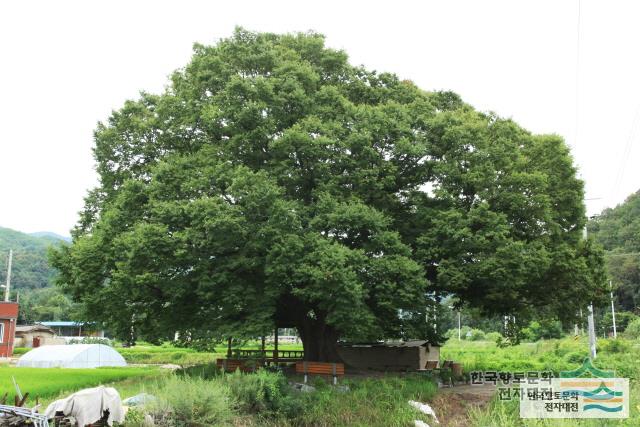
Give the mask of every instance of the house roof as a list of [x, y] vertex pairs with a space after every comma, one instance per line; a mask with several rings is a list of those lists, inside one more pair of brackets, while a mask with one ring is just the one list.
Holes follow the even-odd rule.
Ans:
[[83, 324], [81, 323], [76, 322], [72, 321], [46, 321], [42, 322], [39, 322], [43, 325], [51, 327], [66, 327], [83, 326]]
[[44, 332], [51, 333], [52, 335], [56, 333], [50, 328], [41, 324], [36, 324], [34, 325], [20, 325], [16, 326], [15, 330], [16, 334], [21, 334], [33, 332]]

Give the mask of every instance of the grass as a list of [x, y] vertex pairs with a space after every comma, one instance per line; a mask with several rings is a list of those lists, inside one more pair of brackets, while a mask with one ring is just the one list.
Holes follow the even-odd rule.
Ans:
[[80, 389], [134, 378], [138, 379], [155, 377], [160, 374], [159, 369], [149, 368], [137, 368], [133, 367], [119, 368], [75, 369], [53, 368], [22, 368], [3, 366], [0, 370], [0, 390], [3, 395], [6, 391], [11, 396], [15, 395], [12, 377], [14, 378], [23, 393], [29, 392], [31, 403], [38, 397], [45, 401], [62, 394], [69, 394]]
[[[309, 393], [292, 392], [284, 379], [274, 380], [275, 373], [220, 375], [210, 368], [207, 378], [188, 379], [205, 370], [192, 368], [179, 378], [164, 371], [152, 368], [48, 369], [1, 367], [0, 372], [0, 390], [13, 391], [11, 376], [15, 377], [22, 390], [41, 397], [45, 404], [54, 398], [63, 397], [76, 390], [101, 384], [109, 384], [115, 387], [124, 398], [143, 392], [164, 396], [165, 413], [176, 405], [184, 420], [191, 416], [203, 416], [203, 406], [208, 414], [218, 420], [217, 425], [286, 427], [305, 426], [409, 426], [418, 418], [431, 425], [433, 421], [407, 405], [407, 400], [431, 401], [438, 391], [436, 385], [424, 377], [416, 375], [385, 375], [373, 378], [348, 378], [341, 381], [341, 387], [333, 387], [320, 378], [311, 380], [317, 391]], [[466, 372], [491, 370], [509, 372], [550, 370], [555, 372], [576, 369], [587, 355], [587, 340], [567, 338], [500, 348], [492, 342], [450, 340], [441, 348], [441, 358], [462, 362]], [[502, 402], [495, 398], [485, 408], [472, 410], [467, 425], [481, 427], [567, 427], [572, 426], [593, 427], [609, 425], [640, 426], [640, 386], [639, 341], [617, 340], [599, 340], [596, 367], [616, 370], [616, 375], [631, 378], [631, 418], [616, 423], [606, 420], [524, 420], [520, 418], [518, 402]], [[169, 345], [159, 346], [142, 345], [131, 348], [118, 349], [128, 360], [140, 363], [173, 363], [193, 365], [201, 361], [209, 363], [225, 354], [200, 352], [192, 349], [176, 348]], [[278, 346], [283, 349], [298, 350], [300, 345], [291, 344]], [[202, 397], [193, 407], [188, 406], [192, 395]], [[241, 348], [259, 348], [259, 343], [247, 343]], [[264, 401], [263, 405], [255, 405], [258, 397]], [[197, 393], [205, 389], [211, 393]], [[276, 386], [284, 381], [285, 386]]]
[[221, 355], [216, 353], [199, 352], [193, 349], [185, 348], [166, 347], [145, 345], [126, 348], [115, 348], [125, 359], [128, 363], [139, 364], [164, 364], [195, 365], [215, 362], [216, 357], [221, 357]]
[[[493, 370], [512, 371], [535, 370], [539, 371], [548, 370], [558, 373], [563, 370], [573, 370], [580, 366], [584, 358], [588, 357], [588, 343], [586, 337], [575, 340], [571, 338], [556, 340], [546, 340], [533, 343], [523, 343], [516, 346], [500, 348], [493, 342], [481, 341], [458, 341], [454, 339], [449, 340], [441, 349], [441, 358], [462, 362], [466, 372], [473, 371]], [[640, 351], [640, 343], [620, 338], [616, 340], [598, 340], [598, 356], [595, 364], [603, 369], [614, 370], [618, 376], [630, 378], [636, 380], [640, 379], [640, 363], [638, 363], [638, 355]]]
[[371, 378], [346, 381], [342, 384], [348, 387], [349, 391], [329, 386], [320, 386], [317, 392], [302, 395], [303, 410], [291, 420], [280, 420], [276, 425], [289, 426], [406, 426], [413, 425], [413, 420], [421, 420], [431, 424], [432, 420], [408, 405], [408, 400], [415, 400], [425, 402], [433, 398], [437, 392], [437, 386], [423, 377], [417, 376], [389, 376], [381, 378]]
[[[496, 371], [511, 372], [548, 370], [557, 374], [561, 371], [577, 369], [588, 355], [588, 344], [586, 338], [577, 339], [565, 338], [565, 339], [541, 341], [534, 343], [524, 343], [512, 347], [498, 348], [494, 342], [475, 342], [450, 340], [441, 348], [441, 358], [462, 362], [466, 372], [473, 371]], [[608, 339], [598, 340], [598, 349], [595, 366], [607, 370], [614, 370], [617, 376], [630, 378], [631, 396], [630, 418], [626, 420], [526, 420], [520, 419], [518, 402], [501, 402], [496, 397], [486, 409], [472, 411], [470, 425], [480, 427], [496, 427], [509, 426], [540, 427], [544, 426], [563, 427], [576, 426], [591, 427], [611, 425], [630, 426], [640, 426], [640, 342], [620, 338], [616, 340]]]
[[[341, 380], [339, 387], [334, 387], [321, 378], [314, 378], [310, 383], [317, 389], [312, 392], [295, 392], [290, 389], [285, 378], [280, 374], [263, 371], [253, 374], [244, 374], [236, 373], [209, 377], [209, 382], [228, 386], [231, 394], [231, 402], [235, 402], [233, 425], [282, 427], [323, 426], [410, 426], [417, 419], [432, 423], [429, 417], [417, 411], [408, 404], [409, 399], [425, 402], [433, 398], [437, 392], [437, 385], [420, 375], [389, 375], [372, 378], [354, 378]], [[193, 375], [197, 375], [198, 370], [192, 370]], [[172, 388], [177, 389], [177, 385], [173, 383]]]
[[13, 355], [15, 356], [19, 356], [22, 355], [31, 350], [31, 348], [23, 347], [15, 347], [13, 351]]
[[[203, 352], [190, 348], [174, 347], [169, 344], [158, 346], [147, 344], [142, 344], [131, 347], [117, 347], [116, 349], [125, 359], [128, 363], [139, 364], [176, 364], [186, 366], [214, 363], [216, 358], [222, 358], [226, 357], [226, 347], [220, 346], [216, 352]], [[279, 350], [302, 350], [302, 344], [279, 344]], [[253, 341], [242, 344], [239, 348], [246, 349], [259, 349], [261, 345], [259, 341]], [[268, 345], [265, 350], [273, 350], [273, 345]]]

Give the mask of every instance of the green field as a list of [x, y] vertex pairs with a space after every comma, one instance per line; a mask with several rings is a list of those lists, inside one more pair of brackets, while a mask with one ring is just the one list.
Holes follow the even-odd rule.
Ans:
[[[29, 391], [31, 395], [30, 403], [37, 395], [44, 404], [80, 389], [101, 384], [109, 384], [115, 387], [124, 398], [143, 392], [165, 396], [169, 405], [185, 405], [175, 400], [177, 391], [172, 387], [184, 387], [184, 393], [196, 396], [201, 392], [221, 393], [229, 402], [218, 408], [227, 418], [220, 425], [290, 426], [333, 425], [380, 425], [411, 425], [410, 420], [420, 418], [405, 402], [409, 399], [432, 401], [437, 391], [427, 378], [413, 375], [376, 375], [372, 378], [345, 378], [341, 384], [350, 386], [348, 391], [334, 388], [319, 380], [312, 383], [318, 387], [317, 392], [287, 395], [287, 385], [282, 389], [284, 394], [265, 404], [269, 409], [244, 408], [236, 404], [243, 399], [249, 402], [272, 391], [277, 378], [266, 372], [261, 376], [244, 375], [235, 381], [229, 376], [213, 376], [194, 382], [187, 379], [177, 379], [166, 370], [141, 367], [84, 369], [51, 369], [5, 367], [0, 368], [0, 393], [8, 392], [11, 399], [14, 393], [12, 377], [16, 379], [23, 393]], [[566, 339], [548, 340], [501, 348], [489, 341], [459, 341], [451, 338], [441, 349], [441, 358], [462, 362], [465, 372], [490, 370], [508, 372], [550, 370], [556, 372], [578, 368], [587, 354], [587, 339]], [[640, 375], [640, 342], [622, 339], [614, 340], [599, 340], [596, 367], [615, 370], [618, 376], [631, 378], [631, 419], [616, 424], [599, 421], [520, 420], [517, 402], [501, 402], [495, 397], [487, 406], [469, 411], [467, 425], [478, 427], [520, 426], [525, 427], [564, 427], [575, 426], [592, 427], [608, 425], [640, 426], [640, 388], [638, 382]], [[193, 349], [177, 348], [166, 345], [162, 346], [143, 345], [117, 349], [132, 363], [174, 363], [188, 365], [210, 362], [224, 355], [219, 347], [216, 353], [199, 352]], [[241, 348], [259, 348], [259, 342], [244, 343]], [[282, 349], [301, 349], [300, 345], [280, 345]]]
[[[216, 352], [203, 352], [190, 348], [174, 347], [168, 344], [160, 346], [156, 346], [148, 344], [141, 344], [131, 347], [116, 347], [116, 349], [125, 359], [128, 363], [135, 364], [175, 364], [187, 366], [214, 363], [216, 358], [222, 358], [226, 357], [226, 347], [222, 345], [216, 348]], [[260, 342], [256, 341], [251, 341], [234, 348], [251, 349], [260, 349]], [[279, 344], [279, 350], [302, 350], [302, 344]], [[269, 345], [264, 348], [267, 350], [273, 350], [273, 346]]]
[[137, 346], [125, 348], [115, 348], [125, 359], [128, 363], [135, 364], [168, 364], [191, 365], [211, 363], [215, 362], [216, 357], [221, 357], [216, 353], [199, 352], [193, 349], [146, 345], [137, 345]]
[[65, 393], [69, 393], [84, 388], [131, 379], [140, 380], [158, 377], [162, 373], [158, 369], [130, 367], [122, 368], [73, 369], [55, 368], [22, 368], [4, 366], [0, 368], [0, 394], [8, 393], [12, 398], [15, 394], [15, 390], [12, 379], [13, 377], [23, 393], [29, 392], [30, 396], [29, 402], [33, 402], [36, 397], [47, 400]]
[[[586, 338], [576, 339], [566, 338], [558, 340], [547, 340], [534, 343], [524, 343], [512, 347], [498, 348], [495, 343], [483, 341], [473, 342], [451, 339], [442, 347], [441, 358], [462, 361], [465, 371], [493, 371], [514, 372], [531, 370], [536, 371], [550, 370], [556, 373], [563, 370], [577, 369], [588, 354], [588, 346]], [[604, 420], [522, 420], [519, 416], [519, 402], [502, 402], [495, 398], [488, 407], [481, 410], [473, 411], [469, 422], [469, 426], [485, 427], [524, 426], [528, 427], [549, 426], [565, 427], [574, 426], [592, 427], [609, 425], [632, 426], [640, 426], [640, 342], [620, 338], [616, 340], [610, 339], [602, 339], [598, 341], [598, 353], [594, 365], [605, 370], [615, 370], [617, 376], [630, 378], [631, 411], [629, 419], [617, 422]]]

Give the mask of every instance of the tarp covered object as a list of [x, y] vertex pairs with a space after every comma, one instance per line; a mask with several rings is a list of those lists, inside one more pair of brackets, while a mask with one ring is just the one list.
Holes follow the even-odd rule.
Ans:
[[124, 422], [125, 414], [119, 394], [115, 388], [100, 386], [95, 388], [85, 389], [73, 394], [67, 398], [55, 401], [47, 407], [45, 414], [49, 419], [53, 418], [58, 410], [68, 417], [73, 417], [76, 419], [78, 426], [83, 427], [96, 421], [100, 420], [103, 415], [104, 410], [109, 410], [108, 425], [112, 426], [114, 421], [120, 423]]
[[117, 351], [110, 347], [102, 344], [76, 344], [72, 345], [47, 345], [36, 348], [22, 355], [17, 363], [17, 367], [33, 367], [48, 368], [52, 367], [73, 368], [118, 367], [127, 365], [126, 361]]

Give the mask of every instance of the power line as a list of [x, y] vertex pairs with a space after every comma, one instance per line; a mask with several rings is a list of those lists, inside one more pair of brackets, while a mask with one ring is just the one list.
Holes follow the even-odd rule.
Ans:
[[630, 133], [628, 138], [624, 149], [622, 153], [621, 163], [616, 176], [612, 190], [611, 194], [614, 200], [618, 193], [619, 187], [624, 177], [627, 161], [630, 156], [632, 145], [637, 133], [640, 128], [640, 104], [637, 109], [633, 118]]
[[581, 0], [578, 0], [577, 26], [576, 49], [576, 65], [575, 72], [576, 70], [575, 81], [575, 120], [574, 141], [576, 149], [576, 158], [577, 156], [578, 148], [579, 114], [579, 87], [580, 65], [580, 57], [581, 35]]

